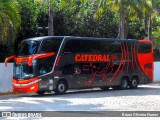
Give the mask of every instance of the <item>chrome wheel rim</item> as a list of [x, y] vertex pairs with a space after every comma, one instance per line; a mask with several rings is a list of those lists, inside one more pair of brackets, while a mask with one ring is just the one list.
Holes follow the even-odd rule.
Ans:
[[122, 81], [122, 86], [123, 88], [127, 88], [127, 81], [125, 80]]
[[137, 80], [133, 80], [132, 83], [133, 86], [137, 86]]
[[61, 83], [61, 84], [58, 85], [58, 91], [63, 92], [65, 91], [65, 85]]

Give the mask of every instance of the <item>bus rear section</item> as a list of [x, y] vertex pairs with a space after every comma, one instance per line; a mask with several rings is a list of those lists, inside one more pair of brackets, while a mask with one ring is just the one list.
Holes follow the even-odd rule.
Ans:
[[139, 65], [141, 69], [140, 74], [141, 72], [141, 78], [144, 79], [144, 83], [148, 83], [153, 82], [154, 65], [154, 57], [153, 48], [152, 41], [148, 40], [139, 40], [138, 47], [138, 57], [137, 55], [138, 59]]
[[124, 40], [105, 38], [76, 37], [38, 37], [40, 38], [29, 39], [22, 42], [19, 49], [19, 54], [12, 56], [6, 60], [6, 62], [11, 59], [14, 59], [14, 66], [13, 87], [13, 91], [18, 92], [36, 92], [41, 95], [47, 92], [53, 91], [57, 94], [63, 94], [69, 89], [78, 89], [99, 87], [104, 90], [110, 89], [110, 87], [118, 89], [137, 88], [138, 84], [140, 84], [152, 82], [153, 78], [153, 54], [152, 45], [151, 41], [147, 40]]

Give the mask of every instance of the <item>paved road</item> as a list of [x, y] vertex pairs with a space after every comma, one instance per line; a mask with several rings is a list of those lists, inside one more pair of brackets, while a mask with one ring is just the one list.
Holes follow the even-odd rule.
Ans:
[[88, 90], [84, 91], [85, 90], [75, 91], [70, 91], [66, 94], [65, 95], [61, 95], [47, 94], [43, 96], [40, 96], [33, 94], [18, 95], [0, 96], [0, 111], [122, 111], [120, 110], [127, 111], [160, 111], [160, 82], [158, 83], [153, 83], [139, 86], [138, 89], [130, 90], [132, 89], [124, 90], [115, 90], [103, 91], [97, 88], [97, 89]]

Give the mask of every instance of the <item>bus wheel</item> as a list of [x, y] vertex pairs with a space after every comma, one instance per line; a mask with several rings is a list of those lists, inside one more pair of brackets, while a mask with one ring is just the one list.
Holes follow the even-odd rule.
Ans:
[[124, 77], [121, 81], [121, 83], [119, 87], [121, 90], [127, 89], [128, 87], [128, 79]]
[[67, 85], [66, 82], [62, 81], [61, 81], [59, 82], [58, 82], [55, 92], [55, 94], [60, 95], [64, 94], [65, 93], [67, 89]]
[[110, 87], [99, 87], [104, 91], [109, 90]]
[[45, 91], [40, 91], [35, 93], [39, 94], [37, 95], [44, 95]]
[[130, 83], [129, 85], [131, 89], [136, 89], [138, 85], [138, 78], [134, 77]]

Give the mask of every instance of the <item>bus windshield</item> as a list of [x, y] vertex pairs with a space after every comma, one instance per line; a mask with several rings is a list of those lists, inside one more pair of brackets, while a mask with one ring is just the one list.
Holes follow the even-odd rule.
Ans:
[[28, 41], [24, 41], [21, 43], [20, 44], [18, 48], [17, 55], [20, 56], [28, 56], [34, 54], [36, 54], [38, 51], [38, 49], [40, 45], [41, 41], [36, 41], [30, 40]]
[[14, 65], [14, 69], [13, 78], [16, 79], [28, 79], [34, 77], [35, 76], [34, 72], [35, 74], [34, 70], [34, 66], [29, 66], [27, 62], [22, 63], [17, 65], [17, 64]]

